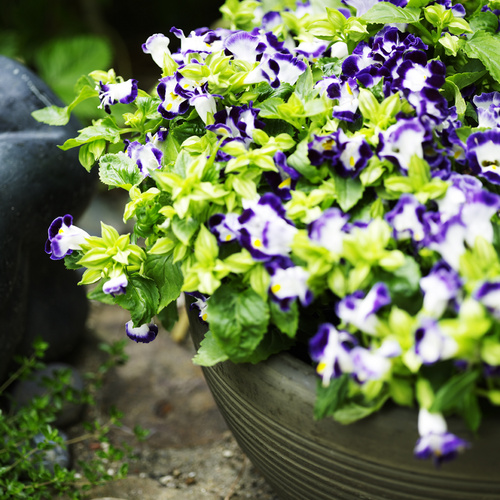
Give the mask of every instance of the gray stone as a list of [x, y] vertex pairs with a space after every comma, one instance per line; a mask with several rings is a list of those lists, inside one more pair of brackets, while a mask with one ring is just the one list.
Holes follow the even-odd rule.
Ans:
[[[47, 440], [44, 435], [40, 433], [33, 437], [34, 445], [48, 441], [48, 443], [55, 445], [53, 447], [36, 452], [42, 454], [41, 460], [41, 464], [46, 469], [53, 472], [56, 464], [63, 468], [69, 468], [71, 459], [67, 446], [63, 446], [50, 440]], [[67, 440], [67, 436], [61, 431], [58, 433], [65, 443]]]
[[10, 367], [9, 362], [16, 352], [27, 353], [35, 335], [64, 338], [65, 342], [51, 342], [49, 353], [53, 360], [65, 354], [74, 347], [83, 329], [82, 320], [86, 313], [86, 303], [80, 290], [68, 286], [69, 273], [63, 269], [63, 263], [50, 261], [44, 250], [48, 226], [55, 217], [70, 213], [77, 219], [89, 202], [95, 186], [95, 176], [89, 174], [79, 164], [77, 151], [64, 152], [56, 147], [70, 137], [74, 137], [81, 126], [75, 119], [63, 127], [52, 127], [38, 122], [31, 117], [32, 111], [54, 104], [62, 104], [42, 81], [19, 62], [0, 56], [0, 193], [0, 296], [0, 379], [4, 378]]
[[[36, 396], [42, 396], [48, 393], [48, 389], [43, 383], [45, 378], [51, 379], [56, 377], [58, 370], [70, 370], [70, 380], [68, 386], [78, 391], [82, 391], [84, 387], [83, 379], [80, 374], [75, 368], [63, 363], [51, 363], [41, 370], [35, 371], [28, 379], [17, 382], [13, 388], [11, 393], [12, 401], [12, 408], [14, 411], [18, 408], [27, 406]], [[62, 408], [58, 413], [53, 425], [57, 427], [65, 427], [79, 421], [84, 405], [71, 402], [64, 402]]]

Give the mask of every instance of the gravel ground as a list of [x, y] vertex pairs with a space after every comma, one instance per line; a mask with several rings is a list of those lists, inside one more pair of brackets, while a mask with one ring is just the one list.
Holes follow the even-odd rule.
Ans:
[[[111, 372], [97, 395], [98, 406], [88, 408], [86, 418], [96, 417], [103, 419], [110, 407], [114, 406], [124, 414], [123, 427], [111, 430], [111, 441], [116, 444], [125, 442], [132, 447], [134, 458], [129, 460], [129, 477], [92, 489], [88, 499], [155, 500], [223, 500], [236, 499], [279, 500], [239, 448], [215, 405], [200, 368], [190, 362], [195, 351], [189, 337], [177, 342], [166, 332], [160, 329], [159, 337], [151, 344], [136, 344], [131, 341], [125, 346], [130, 361]], [[96, 345], [102, 341], [111, 341], [123, 338], [127, 314], [119, 308], [92, 302], [87, 334], [72, 363], [83, 372], [96, 370], [103, 357]], [[89, 460], [99, 443], [85, 441], [73, 446], [72, 455], [75, 463], [79, 460]], [[142, 443], [136, 441], [131, 430], [137, 424], [150, 431], [149, 437]], [[84, 431], [79, 424], [69, 429], [69, 437], [75, 437]], [[110, 472], [116, 471], [121, 464], [109, 463]]]

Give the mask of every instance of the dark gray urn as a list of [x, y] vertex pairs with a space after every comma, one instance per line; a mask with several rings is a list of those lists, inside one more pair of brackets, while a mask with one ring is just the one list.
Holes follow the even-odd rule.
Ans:
[[88, 305], [83, 289], [76, 286], [79, 277], [65, 269], [63, 263], [51, 261], [44, 249], [48, 226], [55, 217], [70, 213], [76, 218], [84, 211], [94, 191], [95, 179], [79, 164], [77, 151], [63, 151], [58, 148], [67, 138], [74, 137], [81, 125], [73, 120], [65, 127], [53, 127], [39, 123], [31, 116], [32, 111], [54, 104], [62, 105], [45, 83], [24, 66], [16, 61], [0, 56], [0, 331], [0, 380], [5, 376], [14, 353], [28, 354], [33, 339], [39, 335], [50, 343], [47, 360], [60, 358], [71, 351], [84, 329]]

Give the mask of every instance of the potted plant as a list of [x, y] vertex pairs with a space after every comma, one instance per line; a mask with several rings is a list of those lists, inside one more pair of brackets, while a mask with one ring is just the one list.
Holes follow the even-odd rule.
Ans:
[[[40, 120], [62, 125], [78, 102], [97, 95], [107, 114], [61, 146], [65, 149], [80, 147], [80, 161], [89, 170], [97, 162], [102, 183], [129, 191], [123, 219], [134, 220], [133, 234], [125, 235], [102, 223], [102, 237], [91, 236], [73, 224], [71, 215], [60, 216], [50, 226], [46, 249], [52, 259], [64, 259], [68, 268], [85, 268], [81, 284], [95, 284], [90, 297], [117, 304], [131, 312], [126, 335], [138, 342], [153, 342], [158, 332], [155, 315], [169, 330], [177, 319], [177, 297], [186, 292], [206, 329], [195, 358], [212, 380], [231, 370], [233, 382], [219, 382], [238, 397], [226, 417], [247, 434], [239, 440], [252, 458], [264, 457], [261, 466], [273, 484], [284, 486], [284, 498], [357, 498], [479, 498], [494, 498], [500, 486], [491, 472], [496, 463], [477, 465], [478, 439], [491, 453], [496, 427], [489, 415], [500, 402], [500, 87], [498, 2], [333, 0], [289, 1], [228, 0], [221, 8], [224, 20], [219, 28], [201, 28], [186, 35], [178, 27], [170, 30], [180, 41], [180, 50], [171, 53], [167, 36], [155, 33], [142, 46], [162, 70], [157, 87], [149, 93], [139, 89], [137, 80], [120, 78], [112, 71], [96, 71], [79, 81], [77, 98], [66, 108], [51, 107], [34, 114]], [[239, 409], [252, 407], [242, 392], [253, 393], [263, 405], [272, 384], [283, 397], [272, 400], [272, 417], [257, 410], [272, 458], [257, 449], [251, 434], [259, 427]], [[284, 355], [286, 371], [315, 410], [292, 410], [292, 393], [283, 392], [283, 371], [271, 384], [258, 370], [274, 371]], [[312, 439], [293, 437], [281, 423], [288, 414]], [[437, 466], [470, 447], [459, 460], [438, 469], [412, 457], [411, 448], [417, 458], [431, 458]], [[394, 442], [378, 459], [374, 433]], [[301, 466], [286, 474], [282, 466], [302, 456]], [[305, 475], [309, 485], [301, 491], [296, 478]], [[242, 378], [242, 372], [258, 373], [250, 384]], [[463, 423], [452, 433], [453, 414]], [[323, 443], [330, 434], [339, 446]], [[388, 472], [391, 455], [395, 472]], [[478, 437], [467, 437], [465, 427]]]

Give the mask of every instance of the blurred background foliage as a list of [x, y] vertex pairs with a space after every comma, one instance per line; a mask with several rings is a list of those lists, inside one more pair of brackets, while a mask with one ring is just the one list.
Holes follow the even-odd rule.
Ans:
[[[170, 35], [172, 52], [179, 46], [179, 40], [168, 32], [172, 26], [182, 29], [186, 35], [193, 29], [213, 24], [220, 16], [219, 9], [224, 0], [149, 0], [142, 2], [135, 0], [9, 0], [2, 3], [0, 11], [0, 54], [19, 60], [40, 76], [66, 104], [74, 97], [74, 85], [80, 76], [96, 69], [108, 70], [113, 67], [117, 74], [127, 79], [132, 77], [138, 79], [140, 87], [149, 90], [159, 78], [159, 70], [148, 55], [143, 53], [141, 46], [149, 36], [155, 33]], [[90, 115], [91, 109], [79, 106], [79, 116], [83, 121]], [[89, 103], [94, 115], [96, 107]]]

